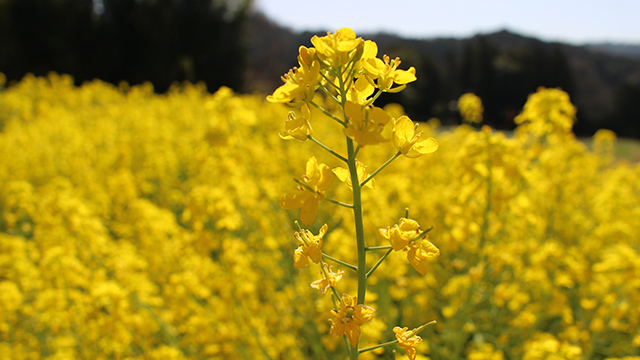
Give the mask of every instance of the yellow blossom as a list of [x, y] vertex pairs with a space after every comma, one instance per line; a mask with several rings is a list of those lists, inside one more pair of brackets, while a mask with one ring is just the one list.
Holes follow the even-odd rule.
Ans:
[[375, 311], [373, 308], [363, 305], [357, 304], [357, 297], [352, 297], [347, 294], [343, 294], [341, 302], [339, 306], [339, 310], [332, 309], [331, 312], [335, 317], [331, 321], [332, 323], [330, 333], [333, 336], [341, 336], [346, 334], [348, 340], [352, 347], [356, 347], [361, 333], [361, 329], [360, 326], [365, 322], [371, 322]]
[[348, 124], [345, 130], [345, 134], [356, 142], [360, 146], [376, 144], [386, 142], [390, 140], [390, 117], [382, 108], [371, 106], [366, 106], [347, 101], [345, 105], [345, 113]]
[[[349, 170], [345, 168], [339, 167], [333, 169], [334, 173], [339, 180], [343, 182], [346, 182], [349, 187], [352, 188], [352, 182]], [[365, 180], [369, 175], [368, 171], [366, 166], [358, 160], [356, 160], [356, 166], [358, 177], [358, 181], [361, 182]], [[375, 188], [375, 179], [372, 179], [364, 185], [373, 189]]]
[[405, 249], [409, 242], [420, 235], [420, 226], [417, 221], [406, 218], [401, 218], [398, 223], [392, 227], [380, 228], [379, 231], [382, 236], [390, 241], [392, 246], [395, 251], [399, 251]]
[[325, 223], [320, 229], [318, 235], [314, 235], [308, 230], [304, 229], [293, 234], [300, 244], [294, 253], [294, 266], [297, 268], [304, 268], [308, 267], [310, 258], [315, 263], [319, 263], [322, 258], [322, 250], [321, 250], [323, 239], [328, 227]]
[[411, 264], [421, 275], [425, 275], [427, 270], [428, 264], [428, 259], [439, 256], [440, 252], [438, 248], [429, 241], [425, 239], [421, 240], [417, 240], [409, 244], [409, 250], [407, 254], [407, 258]]
[[398, 341], [398, 345], [404, 348], [407, 356], [410, 360], [415, 360], [417, 353], [416, 346], [422, 341], [421, 337], [416, 335], [416, 329], [409, 331], [407, 327], [401, 328], [395, 326], [393, 330]]
[[306, 164], [306, 173], [302, 178], [301, 185], [298, 186], [296, 191], [291, 192], [283, 196], [280, 201], [281, 208], [290, 209], [301, 208], [300, 218], [302, 222], [307, 225], [311, 225], [316, 217], [320, 201], [324, 200], [324, 192], [329, 189], [334, 180], [334, 175], [330, 168], [325, 164], [318, 164], [316, 157], [311, 157]]
[[320, 65], [318, 61], [312, 60], [313, 50], [302, 46], [298, 49], [300, 53], [299, 60], [300, 67], [295, 67], [289, 70], [289, 72], [281, 77], [282, 81], [285, 83], [276, 89], [273, 94], [268, 96], [267, 98], [268, 102], [283, 103], [293, 107], [299, 107], [306, 103], [310, 102], [313, 98], [315, 92], [319, 85], [320, 72]]
[[338, 68], [353, 60], [357, 60], [361, 56], [364, 49], [362, 38], [356, 38], [355, 32], [351, 29], [345, 27], [333, 33], [329, 32], [326, 36], [320, 37], [316, 35], [311, 38], [311, 42], [315, 48], [317, 58], [324, 64], [331, 67]]
[[345, 272], [341, 270], [336, 273], [331, 271], [331, 267], [326, 264], [323, 264], [323, 278], [312, 282], [310, 287], [318, 289], [324, 296], [330, 287], [335, 287], [336, 283], [341, 280]]
[[308, 105], [304, 104], [301, 108], [302, 117], [297, 117], [295, 112], [289, 112], [288, 118], [285, 122], [285, 134], [279, 134], [281, 138], [286, 140], [295, 139], [301, 141], [305, 141], [308, 137], [313, 135], [313, 130], [309, 122], [310, 116], [310, 111]]
[[457, 106], [463, 121], [467, 122], [476, 123], [481, 123], [483, 119], [483, 113], [484, 109], [482, 103], [481, 98], [472, 93], [464, 93], [458, 100]]
[[537, 136], [551, 135], [555, 140], [558, 136], [562, 137], [570, 133], [576, 117], [576, 108], [572, 105], [568, 94], [560, 89], [548, 89], [543, 87], [539, 87], [536, 93], [531, 94], [528, 98], [521, 113], [514, 118], [514, 122], [519, 125], [520, 132], [525, 130]]
[[367, 102], [369, 97], [372, 95], [375, 89], [373, 85], [362, 76], [355, 81], [349, 90], [347, 94], [347, 100], [357, 104], [363, 105]]
[[429, 235], [421, 235], [420, 226], [415, 220], [405, 218], [401, 218], [398, 224], [392, 227], [382, 228], [379, 229], [380, 234], [391, 242], [392, 248], [396, 251], [402, 250], [407, 251], [407, 259], [411, 264], [421, 275], [425, 275], [428, 267], [428, 258], [437, 257], [440, 253], [438, 248], [425, 238]]
[[[382, 60], [378, 58], [369, 59], [365, 62], [364, 67], [368, 76], [373, 79], [377, 79], [376, 84], [379, 89], [386, 92], [396, 93], [404, 89], [408, 83], [412, 82], [417, 80], [415, 73], [415, 68], [411, 67], [407, 70], [397, 70], [402, 61], [397, 57], [391, 61], [389, 55], [384, 55]], [[394, 83], [401, 85], [392, 89], [392, 87]]]
[[420, 139], [423, 132], [416, 133], [416, 127], [409, 117], [403, 115], [397, 119], [394, 123], [393, 137], [392, 137], [394, 146], [403, 154], [407, 157], [411, 158], [415, 158], [425, 154], [434, 153], [438, 147], [438, 143], [433, 137], [429, 137]]

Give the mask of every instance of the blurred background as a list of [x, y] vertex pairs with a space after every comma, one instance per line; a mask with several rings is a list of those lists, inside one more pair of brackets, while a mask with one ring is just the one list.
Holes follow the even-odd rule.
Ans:
[[513, 119], [526, 100], [539, 86], [559, 87], [568, 92], [578, 108], [578, 121], [573, 129], [577, 135], [590, 136], [599, 128], [611, 129], [620, 136], [640, 138], [640, 23], [632, 18], [640, 12], [640, 1], [540, 1], [532, 3], [497, 1], [397, 1], [391, 5], [382, 1], [348, 2], [331, 0], [320, 3], [263, 0], [0, 0], [0, 71], [6, 75], [9, 85], [29, 73], [41, 76], [53, 71], [72, 75], [77, 85], [95, 78], [116, 84], [124, 80], [131, 85], [149, 81], [157, 93], [165, 92], [173, 82], [205, 82], [210, 93], [225, 85], [241, 93], [270, 93], [281, 84], [280, 76], [294, 66], [299, 44], [310, 45], [310, 37], [345, 26], [353, 28], [359, 36], [376, 41], [380, 48], [379, 55], [385, 54], [402, 59], [401, 69], [416, 66], [418, 81], [401, 93], [380, 100], [400, 103], [415, 121], [437, 117], [445, 124], [459, 123], [454, 101], [464, 92], [473, 92], [483, 99], [486, 121], [496, 128], [508, 130], [513, 127]]

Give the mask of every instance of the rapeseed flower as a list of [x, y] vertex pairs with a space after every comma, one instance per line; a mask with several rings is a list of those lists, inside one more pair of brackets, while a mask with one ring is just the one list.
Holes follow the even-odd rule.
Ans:
[[438, 149], [438, 142], [432, 137], [421, 138], [423, 132], [416, 132], [416, 125], [408, 117], [403, 115], [394, 121], [394, 126], [392, 138], [394, 146], [405, 156], [411, 158], [415, 158], [425, 154], [433, 153]]
[[425, 238], [429, 235], [420, 231], [420, 225], [414, 220], [405, 218], [401, 218], [398, 224], [392, 227], [380, 228], [379, 231], [382, 236], [390, 241], [392, 248], [396, 251], [407, 251], [407, 258], [410, 263], [421, 275], [425, 275], [428, 267], [428, 259], [439, 256], [440, 252], [438, 248]]
[[398, 224], [396, 224], [392, 227], [380, 228], [379, 231], [382, 236], [390, 241], [392, 246], [395, 251], [400, 251], [405, 249], [410, 244], [408, 243], [420, 235], [420, 226], [417, 221], [406, 218], [401, 218]]
[[416, 329], [409, 331], [407, 327], [402, 328], [398, 327], [394, 327], [393, 331], [398, 342], [398, 345], [404, 348], [407, 356], [410, 360], [415, 360], [417, 353], [416, 346], [422, 341], [421, 337], [416, 335]]
[[[332, 170], [336, 176], [341, 182], [345, 182], [352, 189], [352, 183], [351, 176], [348, 169], [340, 167], [337, 167]], [[369, 175], [367, 168], [368, 167], [358, 160], [356, 160], [356, 165], [358, 177], [358, 181], [361, 182], [365, 180]], [[367, 186], [370, 188], [375, 189], [375, 179], [370, 179], [372, 180], [368, 182], [363, 186]]]
[[345, 272], [341, 270], [335, 273], [332, 271], [331, 267], [326, 264], [323, 264], [323, 270], [320, 272], [324, 275], [322, 279], [316, 280], [311, 283], [311, 287], [317, 289], [318, 289], [324, 296], [330, 287], [335, 287], [336, 283], [341, 280]]
[[300, 218], [302, 222], [307, 225], [311, 225], [315, 219], [319, 206], [319, 202], [324, 199], [324, 192], [329, 189], [334, 180], [334, 176], [332, 170], [325, 164], [318, 164], [316, 157], [311, 157], [306, 164], [306, 174], [302, 176], [300, 183], [296, 190], [285, 195], [281, 198], [280, 205], [286, 209], [294, 209], [301, 208]]
[[558, 136], [563, 137], [570, 133], [576, 118], [576, 108], [570, 101], [569, 95], [560, 89], [539, 87], [536, 93], [531, 94], [528, 98], [521, 113], [514, 118], [514, 122], [519, 125], [519, 132], [526, 131], [540, 137], [547, 135], [552, 136], [555, 140]]
[[294, 251], [294, 266], [297, 268], [304, 268], [308, 267], [310, 258], [315, 263], [319, 263], [322, 258], [322, 248], [323, 239], [328, 227], [325, 223], [320, 229], [318, 235], [314, 235], [308, 230], [304, 229], [294, 233], [294, 237], [298, 240], [299, 244], [298, 248]]
[[[397, 69], [401, 62], [398, 57], [392, 60], [388, 55], [384, 55], [382, 60], [378, 58], [372, 58], [364, 62], [364, 67], [368, 76], [373, 79], [376, 79], [376, 87], [381, 90], [387, 92], [396, 93], [406, 88], [406, 84], [417, 80], [415, 73], [416, 71], [414, 67], [411, 67], [407, 70], [401, 70]], [[400, 85], [392, 89], [394, 83]]]
[[483, 119], [483, 113], [484, 109], [482, 103], [481, 98], [472, 93], [464, 93], [458, 100], [457, 107], [464, 122], [475, 123], [481, 123]]
[[390, 141], [390, 135], [391, 129], [390, 125], [391, 118], [383, 109], [378, 107], [361, 105], [347, 100], [345, 107], [345, 115], [348, 123], [344, 133], [352, 139], [361, 147]]
[[284, 134], [279, 134], [281, 138], [286, 140], [295, 139], [301, 141], [305, 141], [308, 137], [313, 135], [313, 130], [310, 124], [309, 120], [311, 115], [310, 110], [307, 104], [305, 104], [300, 108], [302, 116], [298, 117], [294, 112], [289, 112], [288, 118], [285, 122], [285, 130]]
[[299, 59], [299, 63], [300, 67], [295, 67], [289, 70], [287, 74], [283, 75], [281, 78], [284, 84], [277, 88], [272, 95], [267, 96], [267, 101], [275, 103], [283, 103], [293, 107], [299, 107], [313, 100], [315, 92], [319, 85], [320, 69], [320, 62], [313, 60], [313, 51], [301, 45], [299, 50], [300, 54]]
[[334, 33], [328, 32], [326, 36], [320, 37], [316, 35], [311, 38], [311, 42], [316, 50], [316, 56], [324, 65], [334, 69], [339, 68], [353, 60], [357, 60], [362, 54], [364, 50], [363, 42], [363, 38], [357, 38], [355, 33], [352, 29], [344, 27]]
[[371, 322], [375, 311], [373, 308], [363, 305], [357, 304], [357, 297], [352, 297], [347, 294], [343, 294], [338, 310], [332, 309], [331, 312], [335, 317], [331, 321], [332, 323], [330, 331], [332, 336], [339, 336], [346, 335], [348, 340], [352, 347], [356, 347], [361, 333], [361, 325], [365, 322]]

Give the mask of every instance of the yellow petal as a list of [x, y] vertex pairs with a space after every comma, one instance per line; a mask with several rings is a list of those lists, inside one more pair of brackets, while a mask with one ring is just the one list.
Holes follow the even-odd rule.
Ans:
[[318, 164], [317, 160], [314, 155], [307, 161], [306, 165], [306, 169], [305, 174], [309, 177], [309, 181], [311, 184], [315, 184], [319, 179], [320, 178], [320, 174], [318, 170]]
[[393, 135], [393, 143], [396, 148], [403, 153], [406, 153], [409, 149], [411, 145], [410, 142], [414, 135], [414, 124], [408, 117], [403, 115], [395, 121]]
[[429, 137], [423, 140], [420, 140], [414, 144], [413, 148], [421, 154], [427, 154], [435, 152], [438, 148], [438, 144], [436, 140], [432, 137]]
[[416, 81], [417, 79], [415, 75], [415, 67], [411, 67], [407, 70], [396, 70], [394, 74], [394, 82], [398, 84], [406, 84], [410, 82]]
[[311, 194], [305, 191], [300, 191], [296, 190], [296, 191], [286, 194], [281, 198], [280, 202], [280, 206], [285, 209], [296, 209], [301, 207], [306, 200]]
[[342, 182], [346, 182], [350, 187], [352, 186], [350, 176], [348, 169], [346, 169], [341, 167], [337, 167], [332, 170], [335, 176]]
[[350, 323], [345, 325], [345, 333], [348, 339], [351, 346], [355, 348], [358, 342], [361, 331], [360, 326], [352, 323]]
[[309, 266], [308, 258], [304, 253], [302, 249], [300, 247], [295, 250], [294, 255], [294, 267], [297, 268], [305, 268]]
[[317, 183], [315, 184], [319, 191], [325, 191], [329, 189], [333, 182], [335, 178], [331, 168], [325, 164], [320, 164], [319, 169], [320, 177]]
[[306, 225], [312, 225], [316, 217], [319, 206], [319, 200], [311, 199], [303, 204], [301, 208], [300, 218], [302, 222]]

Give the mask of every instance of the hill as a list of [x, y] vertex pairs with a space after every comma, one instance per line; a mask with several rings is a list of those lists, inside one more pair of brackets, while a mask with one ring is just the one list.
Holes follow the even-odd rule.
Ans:
[[[640, 138], [640, 74], [640, 46], [611, 44], [595, 44], [579, 46], [541, 40], [504, 30], [493, 33], [477, 35], [464, 39], [452, 38], [412, 39], [384, 33], [357, 35], [376, 41], [382, 54], [401, 57], [404, 67], [415, 66], [418, 71], [418, 80], [401, 94], [388, 96], [386, 100], [401, 103], [409, 115], [419, 121], [438, 116], [445, 124], [458, 122], [454, 101], [464, 92], [474, 92], [483, 99], [487, 122], [497, 128], [508, 129], [513, 127], [513, 119], [530, 94], [540, 86], [561, 88], [568, 92], [578, 109], [578, 121], [573, 130], [580, 135], [590, 135], [600, 128], [608, 128], [623, 136]], [[261, 14], [254, 14], [250, 22], [250, 31], [247, 67], [245, 75], [245, 90], [270, 93], [281, 84], [279, 77], [295, 64], [290, 61], [295, 58], [299, 44], [311, 45], [309, 39], [315, 34], [323, 35], [327, 31], [296, 33], [273, 22]]]

